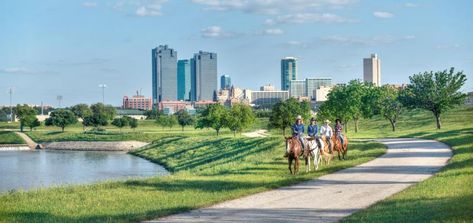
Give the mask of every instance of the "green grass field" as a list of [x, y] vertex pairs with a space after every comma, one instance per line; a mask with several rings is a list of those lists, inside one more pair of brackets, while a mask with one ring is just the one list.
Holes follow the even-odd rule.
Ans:
[[23, 139], [13, 132], [5, 131], [0, 131], [0, 144], [24, 144], [25, 142], [24, 143]]
[[443, 117], [443, 126], [441, 130], [436, 130], [433, 117], [430, 112], [420, 111], [412, 111], [405, 114], [399, 124], [399, 130], [395, 133], [390, 132], [390, 126], [388, 122], [382, 119], [364, 120], [361, 124], [361, 131], [355, 134], [349, 130], [349, 136], [362, 138], [371, 137], [414, 137], [438, 140], [451, 146], [454, 154], [448, 165], [433, 177], [395, 195], [347, 218], [342, 222], [473, 222], [473, 107], [464, 107], [447, 112]]
[[226, 200], [291, 184], [314, 178], [337, 170], [366, 162], [384, 153], [385, 147], [377, 143], [356, 141], [352, 143], [349, 160], [341, 162], [335, 161], [329, 166], [324, 166], [317, 172], [295, 176], [290, 175], [287, 166], [287, 161], [282, 157], [283, 151], [283, 143], [280, 137], [261, 138], [225, 137], [198, 137], [176, 136], [164, 138], [141, 150], [135, 152], [135, 154], [162, 164], [175, 174], [169, 176], [119, 182], [101, 183], [92, 185], [60, 187], [27, 192], [14, 192], [0, 195], [0, 222], [134, 222], [166, 215], [209, 205]]

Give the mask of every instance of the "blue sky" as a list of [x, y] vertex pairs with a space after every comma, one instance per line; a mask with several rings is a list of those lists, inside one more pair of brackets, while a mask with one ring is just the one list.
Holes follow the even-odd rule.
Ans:
[[218, 53], [218, 73], [230, 75], [235, 86], [254, 89], [268, 82], [280, 88], [280, 58], [287, 56], [298, 57], [298, 75], [300, 79], [308, 77], [332, 77], [337, 84], [362, 77], [362, 58], [376, 52], [381, 59], [382, 83], [407, 83], [410, 75], [425, 71], [446, 69], [452, 66], [464, 71], [469, 79], [462, 91], [473, 91], [473, 17], [471, 13], [473, 1], [378, 1], [348, 0], [108, 0], [101, 1], [18, 0], [1, 0], [0, 5], [0, 104], [8, 104], [8, 88], [14, 87], [14, 103], [48, 104], [57, 105], [56, 96], [63, 95], [63, 104], [70, 105], [82, 102], [91, 103], [101, 101], [101, 90], [97, 85], [107, 83], [106, 102], [119, 106], [123, 96], [132, 94], [141, 89], [143, 94], [151, 96], [151, 48], [161, 44], [166, 44], [178, 51], [178, 57], [184, 59], [189, 58], [200, 49]]

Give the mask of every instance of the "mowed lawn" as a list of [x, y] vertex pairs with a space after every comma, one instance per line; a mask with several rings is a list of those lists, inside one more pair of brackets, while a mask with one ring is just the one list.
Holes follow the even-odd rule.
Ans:
[[353, 137], [365, 138], [370, 137], [414, 137], [437, 140], [445, 143], [452, 147], [454, 155], [446, 167], [433, 177], [395, 195], [347, 218], [342, 222], [473, 222], [473, 107], [464, 107], [447, 112], [443, 117], [443, 125], [441, 130], [436, 130], [433, 115], [428, 112], [416, 110], [406, 113], [399, 124], [398, 132], [391, 134], [389, 122], [378, 118], [362, 121], [360, 133], [355, 134], [350, 131], [349, 135]]
[[348, 161], [335, 161], [329, 166], [324, 166], [317, 172], [295, 176], [290, 175], [287, 166], [287, 161], [283, 158], [284, 144], [281, 136], [265, 138], [259, 138], [200, 136], [175, 136], [159, 139], [147, 147], [135, 152], [135, 154], [166, 166], [173, 174], [169, 176], [140, 179], [118, 182], [109, 182], [90, 185], [61, 187], [25, 192], [13, 192], [0, 195], [0, 222], [135, 222], [206, 206], [216, 203], [254, 193], [292, 184], [317, 177], [340, 169], [349, 167], [366, 162], [385, 153], [385, 148], [382, 144], [353, 140], [350, 149], [350, 155]]
[[0, 131], [0, 144], [23, 144], [25, 143], [23, 139], [16, 134], [16, 133], [8, 131]]

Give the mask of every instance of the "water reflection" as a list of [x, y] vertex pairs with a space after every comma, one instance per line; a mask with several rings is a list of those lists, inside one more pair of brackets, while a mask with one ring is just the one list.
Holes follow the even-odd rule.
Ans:
[[167, 175], [168, 173], [163, 167], [140, 158], [125, 153], [119, 152], [83, 151], [71, 151], [48, 150], [44, 151], [0, 151], [0, 193], [11, 190], [28, 189], [63, 184], [79, 184], [90, 183], [108, 179], [124, 179], [132, 177], [146, 177], [158, 175]]

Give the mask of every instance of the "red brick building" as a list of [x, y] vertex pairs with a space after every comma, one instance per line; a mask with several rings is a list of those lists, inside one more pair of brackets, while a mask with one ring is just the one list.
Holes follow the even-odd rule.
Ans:
[[135, 95], [130, 98], [128, 96], [124, 96], [123, 99], [123, 103], [122, 108], [125, 109], [133, 109], [148, 110], [152, 110], [152, 101], [151, 97], [147, 97], [140, 95]]

